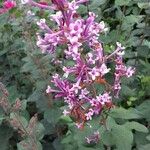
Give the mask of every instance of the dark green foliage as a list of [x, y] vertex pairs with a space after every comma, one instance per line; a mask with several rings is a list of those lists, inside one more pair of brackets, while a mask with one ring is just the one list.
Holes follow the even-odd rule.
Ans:
[[[27, 8], [16, 8], [0, 16], [0, 81], [5, 84], [9, 92], [9, 100], [10, 104], [15, 104], [16, 98], [20, 98], [22, 102], [22, 112], [19, 114], [24, 125], [28, 125], [30, 120], [34, 114], [38, 114], [38, 123], [35, 131], [37, 150], [110, 150], [150, 150], [150, 135], [149, 131], [150, 123], [150, 64], [149, 65], [150, 57], [150, 2], [143, 0], [91, 0], [87, 6], [83, 5], [80, 7], [79, 12], [83, 17], [86, 16], [88, 11], [92, 11], [99, 15], [96, 21], [104, 20], [110, 30], [108, 34], [100, 37], [100, 38], [105, 44], [105, 52], [111, 52], [114, 48], [115, 42], [120, 41], [126, 48], [125, 61], [127, 65], [136, 66], [136, 75], [129, 80], [123, 79], [123, 86], [120, 98], [114, 101], [116, 107], [106, 114], [107, 117], [105, 127], [100, 123], [101, 115], [100, 118], [95, 118], [91, 121], [92, 127], [86, 126], [82, 132], [76, 128], [71, 118], [62, 116], [62, 111], [65, 107], [63, 103], [53, 100], [53, 95], [47, 95], [45, 91], [46, 87], [50, 82], [51, 75], [56, 72], [62, 73], [60, 67], [51, 63], [52, 58], [55, 57], [63, 61], [63, 57], [60, 52], [55, 56], [44, 54], [42, 54], [36, 45], [36, 38], [35, 34], [38, 29], [36, 25], [36, 21], [32, 18], [26, 16]], [[22, 147], [22, 143], [30, 143], [30, 139], [28, 138], [23, 139], [8, 123], [8, 121], [14, 114], [7, 115], [3, 111], [0, 107], [0, 150], [27, 150]], [[96, 131], [99, 131], [100, 135], [100, 141], [96, 144], [90, 145], [85, 142], [85, 138]], [[44, 12], [36, 8], [30, 8], [37, 14], [36, 19], [47, 17], [48, 19], [49, 11]], [[66, 61], [62, 62], [69, 65], [75, 65], [70, 61]], [[102, 91], [103, 87], [96, 90]]]

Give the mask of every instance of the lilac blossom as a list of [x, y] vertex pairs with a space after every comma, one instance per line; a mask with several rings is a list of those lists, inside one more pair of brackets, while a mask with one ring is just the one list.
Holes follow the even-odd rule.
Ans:
[[[57, 32], [49, 28], [46, 24], [45, 20], [43, 19], [37, 22], [37, 25], [45, 32], [44, 36], [40, 38], [38, 36], [38, 40], [37, 44], [42, 50], [42, 52], [48, 52], [50, 53], [55, 51], [56, 50], [56, 46], [59, 45], [67, 44], [68, 48], [65, 52], [68, 57], [75, 60], [80, 57], [80, 49], [84, 42], [85, 43], [91, 43], [91, 40], [95, 39], [97, 43], [97, 41], [99, 34], [100, 33], [104, 31], [105, 27], [105, 26], [104, 22], [102, 22], [98, 23], [94, 21], [96, 17], [95, 13], [89, 12], [89, 16], [87, 19], [75, 18], [74, 15], [77, 14], [78, 5], [83, 2], [87, 2], [87, 0], [73, 1], [72, 2], [64, 1], [53, 0], [53, 3], [59, 11], [55, 14], [51, 16], [51, 20], [56, 22], [58, 26], [57, 31]], [[29, 2], [30, 4], [37, 3], [30, 0]], [[47, 36], [49, 39], [51, 38], [55, 40], [51, 41], [47, 40]], [[37, 7], [41, 7], [38, 4]]]
[[87, 120], [92, 120], [92, 116], [94, 115], [94, 110], [90, 108], [88, 112], [88, 113], [85, 114]]
[[[130, 67], [126, 67], [123, 61], [123, 56], [125, 52], [125, 48], [118, 42], [116, 43], [117, 47], [111, 54], [104, 54], [103, 43], [99, 40], [99, 36], [107, 31], [108, 29], [103, 21], [99, 22], [99, 23], [95, 21], [97, 16], [93, 12], [89, 12], [88, 17], [83, 19], [78, 13], [77, 10], [80, 4], [89, 1], [87, 0], [75, 0], [70, 2], [67, 0], [52, 0], [52, 5], [50, 6], [37, 3], [31, 0], [27, 0], [30, 5], [46, 9], [51, 9], [56, 10], [55, 14], [50, 15], [50, 21], [55, 22], [56, 24], [55, 28], [50, 28], [47, 23], [46, 19], [42, 19], [36, 22], [43, 34], [37, 33], [37, 45], [43, 53], [55, 53], [58, 46], [63, 46], [67, 47], [61, 52], [65, 55], [65, 59], [69, 59], [73, 61], [74, 65], [67, 66], [63, 66], [62, 70], [64, 73], [62, 78], [57, 74], [53, 75], [51, 82], [54, 88], [50, 85], [47, 86], [46, 92], [47, 94], [51, 93], [55, 95], [55, 99], [62, 99], [63, 97], [65, 103], [67, 103], [68, 108], [63, 111], [64, 115], [71, 115], [72, 111], [76, 110], [77, 120], [76, 124], [78, 128], [81, 128], [85, 122], [91, 120], [93, 116], [100, 115], [104, 108], [106, 110], [107, 104], [112, 103], [113, 96], [118, 97], [121, 89], [121, 79], [124, 77], [130, 77], [135, 73], [135, 68]], [[94, 133], [94, 135], [86, 138], [88, 143], [98, 142], [99, 137], [98, 133]], [[114, 81], [112, 85], [106, 81], [106, 74], [114, 75]], [[95, 83], [97, 83], [100, 87], [102, 83], [105, 88], [102, 93], [98, 93], [95, 88]], [[111, 70], [108, 65], [108, 63], [111, 59], [115, 65], [115, 71]], [[84, 44], [89, 48], [88, 52], [84, 52]], [[74, 78], [72, 81], [70, 78], [70, 76]], [[60, 63], [63, 65], [63, 62]]]
[[79, 96], [79, 99], [83, 99], [87, 97], [86, 96], [90, 93], [89, 92], [85, 87], [85, 89], [81, 89], [81, 92]]
[[117, 47], [114, 53], [112, 54], [115, 55], [115, 74], [114, 72], [115, 77], [113, 89], [114, 89], [114, 96], [118, 98], [119, 97], [119, 93], [121, 89], [121, 78], [124, 77], [128, 77], [128, 78], [132, 76], [135, 72], [135, 68], [129, 67], [128, 68], [124, 65], [123, 60], [124, 51], [125, 47], [122, 47], [120, 43], [117, 42]]
[[89, 70], [89, 74], [91, 77], [93, 81], [94, 79], [95, 81], [96, 77], [100, 76], [100, 73], [98, 68], [94, 67], [90, 72]]

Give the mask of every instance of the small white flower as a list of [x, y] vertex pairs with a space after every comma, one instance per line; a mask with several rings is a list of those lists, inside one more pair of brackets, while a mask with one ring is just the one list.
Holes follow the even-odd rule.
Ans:
[[116, 42], [117, 47], [121, 50], [124, 50], [126, 48], [120, 44], [122, 43]]
[[73, 84], [73, 88], [72, 86], [71, 91], [73, 91], [77, 94], [79, 89], [81, 89], [81, 87], [77, 84]]
[[83, 127], [83, 123], [77, 123], [75, 124], [79, 130], [80, 129]]
[[119, 56], [122, 56], [126, 53], [123, 51], [118, 51], [116, 54]]
[[26, 4], [30, 1], [28, 0], [21, 0], [22, 5], [23, 4]]
[[87, 61], [91, 64], [95, 64], [96, 60], [95, 61], [94, 57], [92, 53], [88, 53], [87, 56]]
[[100, 71], [100, 73], [102, 76], [106, 74], [110, 71], [110, 68], [106, 68], [108, 67], [104, 64], [102, 64], [99, 71]]
[[88, 113], [85, 114], [87, 120], [92, 120], [92, 116], [94, 115], [94, 110], [91, 108], [90, 108]]
[[88, 96], [89, 92], [86, 88], [81, 90], [81, 94], [79, 95], [79, 99], [82, 99], [86, 97], [87, 94]]
[[92, 70], [92, 71], [89, 72], [90, 77], [91, 75], [92, 80], [95, 80], [97, 76], [98, 77], [100, 75], [99, 71], [95, 66]]
[[101, 21], [99, 25], [100, 25], [100, 29], [103, 30], [105, 29], [105, 25], [104, 21]]
[[37, 22], [37, 24], [40, 28], [44, 30], [45, 29], [45, 25], [46, 21], [45, 19], [39, 19], [41, 20]]
[[132, 76], [135, 72], [135, 68], [129, 67], [128, 69], [127, 67], [126, 74], [126, 75], [128, 78]]
[[69, 111], [65, 109], [63, 112], [63, 115], [66, 116], [71, 113]]
[[27, 10], [27, 15], [30, 16], [35, 16], [35, 12], [34, 14], [30, 9], [28, 12]]
[[48, 84], [46, 91], [47, 94], [51, 92], [51, 88]]
[[69, 74], [67, 71], [66, 73], [64, 73], [63, 77], [68, 78]]

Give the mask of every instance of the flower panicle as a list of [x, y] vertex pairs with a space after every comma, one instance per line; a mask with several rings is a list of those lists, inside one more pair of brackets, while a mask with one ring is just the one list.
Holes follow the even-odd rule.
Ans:
[[[68, 104], [68, 108], [64, 110], [64, 115], [69, 115], [74, 118], [75, 118], [77, 127], [82, 128], [87, 121], [92, 120], [93, 117], [101, 114], [104, 109], [110, 109], [114, 106], [112, 100], [115, 96], [118, 99], [121, 88], [121, 79], [124, 77], [130, 78], [135, 72], [135, 68], [125, 66], [123, 61], [123, 57], [125, 52], [125, 47], [118, 42], [116, 44], [116, 49], [110, 54], [105, 54], [104, 52], [103, 43], [99, 40], [99, 36], [103, 33], [107, 32], [108, 28], [103, 21], [99, 22], [99, 23], [95, 21], [97, 16], [93, 12], [89, 12], [88, 17], [83, 19], [78, 13], [79, 4], [88, 2], [88, 0], [74, 0], [70, 2], [67, 0], [52, 0], [52, 4], [50, 7], [49, 5], [37, 4], [31, 0], [28, 0], [31, 5], [47, 9], [56, 9], [55, 13], [50, 16], [50, 21], [57, 23], [54, 29], [49, 27], [46, 21], [44, 18], [38, 21], [37, 24], [42, 32], [42, 36], [40, 33], [37, 33], [37, 45], [43, 53], [49, 53], [51, 54], [56, 52], [58, 46], [64, 46], [66, 47], [63, 52], [66, 60], [67, 59], [74, 61], [74, 65], [67, 66], [63, 66], [62, 69], [64, 73], [62, 77], [56, 73], [52, 78], [51, 83], [54, 85], [53, 88], [48, 84], [46, 91], [47, 94], [52, 93], [54, 94], [56, 99], [64, 97], [64, 102]], [[96, 88], [97, 85], [103, 87], [103, 90], [100, 94]], [[109, 66], [110, 60], [115, 67], [116, 68], [112, 69]], [[113, 79], [112, 83], [106, 79], [111, 75]], [[71, 80], [70, 77], [74, 77], [74, 80]], [[88, 46], [88, 50], [84, 48]], [[90, 142], [92, 140], [86, 139]]]

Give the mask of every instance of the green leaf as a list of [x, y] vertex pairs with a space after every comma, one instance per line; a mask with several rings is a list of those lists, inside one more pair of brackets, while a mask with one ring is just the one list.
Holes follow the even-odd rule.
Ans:
[[7, 88], [9, 93], [9, 99], [11, 103], [14, 103], [16, 99], [17, 97], [18, 99], [19, 94], [16, 86], [11, 86]]
[[65, 116], [63, 114], [60, 118], [62, 122], [67, 123], [71, 123], [72, 121], [72, 120], [69, 116]]
[[4, 119], [5, 119], [4, 113], [2, 108], [0, 106], [0, 126], [3, 120]]
[[143, 16], [133, 15], [127, 15], [129, 16], [125, 16], [123, 20], [122, 27], [123, 30], [127, 30], [132, 29], [133, 25], [136, 24], [137, 24], [143, 20]]
[[78, 150], [105, 150], [103, 146], [103, 145], [98, 146], [100, 147], [87, 147], [80, 145], [78, 148]]
[[10, 119], [14, 119], [18, 121], [17, 122], [20, 124], [21, 122], [21, 124], [25, 129], [28, 125], [28, 122], [25, 117], [17, 115], [18, 114], [12, 113], [10, 115]]
[[144, 3], [140, 2], [142, 3], [138, 3], [138, 7], [142, 9], [145, 9], [150, 8], [150, 2], [142, 2]]
[[37, 142], [37, 149], [39, 150], [43, 150], [42, 144], [39, 142]]
[[49, 103], [48, 99], [45, 95], [45, 90], [44, 92], [45, 88], [44, 90], [42, 85], [41, 87], [43, 88], [35, 90], [30, 96], [27, 101], [32, 102], [36, 102], [36, 105], [39, 110], [44, 111], [49, 108]]
[[25, 150], [24, 146], [20, 143], [17, 143], [17, 150]]
[[87, 7], [83, 5], [82, 4], [79, 8], [78, 12], [81, 14], [86, 14], [87, 12]]
[[139, 56], [146, 57], [148, 57], [150, 53], [149, 48], [148, 46], [139, 46], [141, 47], [137, 47], [137, 51]]
[[64, 146], [64, 149], [67, 150], [74, 150], [78, 149], [78, 145], [74, 138], [74, 136], [69, 130], [66, 135], [67, 136], [63, 136], [65, 137], [61, 140], [61, 142]]
[[61, 143], [60, 138], [59, 140], [58, 138], [54, 140], [53, 145], [56, 150], [64, 150], [63, 145]]
[[137, 107], [137, 110], [141, 112], [142, 117], [148, 119], [146, 120], [150, 121], [150, 107], [149, 109], [150, 104], [150, 100], [146, 100], [148, 101], [145, 101], [140, 105]]
[[45, 130], [43, 131], [45, 131], [44, 134], [44, 135], [47, 134], [54, 134], [55, 132], [55, 126], [52, 125], [54, 124], [49, 123], [46, 119], [42, 119], [44, 120], [41, 120], [41, 122], [43, 125]]
[[140, 112], [135, 109], [125, 109], [121, 107], [117, 108], [115, 108], [110, 111], [110, 116], [114, 118], [129, 119], [136, 119], [141, 118]]
[[138, 150], [150, 150], [150, 144], [145, 144], [147, 145], [143, 145], [139, 146]]
[[36, 126], [35, 133], [36, 131], [36, 137], [39, 141], [40, 140], [43, 138], [45, 129], [42, 123], [38, 122]]
[[115, 5], [121, 6], [126, 5], [128, 5], [131, 0], [115, 0]]
[[147, 133], [139, 132], [135, 132], [134, 135], [134, 140], [136, 144], [137, 147], [140, 147], [140, 145], [144, 145], [148, 143], [149, 141], [146, 140]]
[[35, 141], [32, 139], [28, 138], [28, 139], [22, 141], [18, 143], [17, 144], [17, 150], [31, 150], [31, 148], [32, 146], [32, 149], [41, 150], [43, 150], [41, 143], [37, 141]]
[[130, 150], [131, 148], [131, 147], [133, 140], [133, 135], [131, 131], [123, 126], [124, 125], [119, 125], [115, 124], [111, 127], [113, 128], [109, 130], [107, 130], [103, 133], [101, 134], [101, 138], [103, 143], [108, 146], [112, 146], [114, 145], [116, 146], [118, 150]]
[[146, 138], [146, 139], [150, 141], [150, 136], [149, 134]]
[[91, 3], [90, 7], [97, 7], [105, 3], [107, 0], [92, 0]]
[[137, 122], [131, 121], [133, 122], [128, 122], [123, 125], [125, 127], [129, 129], [130, 130], [134, 129], [134, 130], [145, 133], [148, 133], [148, 129], [143, 125]]
[[27, 100], [22, 100], [21, 103], [21, 110], [25, 110], [27, 105]]
[[115, 144], [118, 149], [119, 150], [130, 150], [131, 148], [131, 147], [133, 140], [133, 136], [132, 132], [125, 128], [125, 127], [118, 125], [116, 127], [115, 125], [112, 129], [112, 132], [111, 132], [113, 136], [113, 140], [115, 141]]
[[108, 146], [111, 146], [115, 144], [114, 136], [111, 131], [107, 131], [107, 130], [101, 134], [101, 139], [104, 144]]
[[56, 124], [59, 120], [61, 116], [61, 111], [57, 108], [49, 108], [51, 109], [47, 109], [44, 114], [44, 118], [50, 123]]
[[70, 143], [70, 142], [74, 140], [73, 138], [73, 134], [69, 134], [67, 135], [62, 139], [61, 143], [64, 144]]
[[150, 42], [149, 41], [145, 39], [143, 42], [143, 45], [148, 46], [150, 49]]
[[7, 126], [3, 126], [5, 125], [1, 126], [0, 127], [0, 150], [8, 150], [9, 148], [9, 142], [8, 142], [10, 137], [12, 136], [13, 132], [12, 128], [11, 128]]
[[134, 96], [134, 95], [135, 91], [134, 93], [135, 90], [130, 88], [129, 86], [124, 85], [122, 86], [121, 95], [124, 96]]
[[116, 125], [116, 123], [114, 119], [111, 117], [109, 115], [106, 121], [107, 128], [110, 130], [111, 128], [112, 130], [112, 127]]

